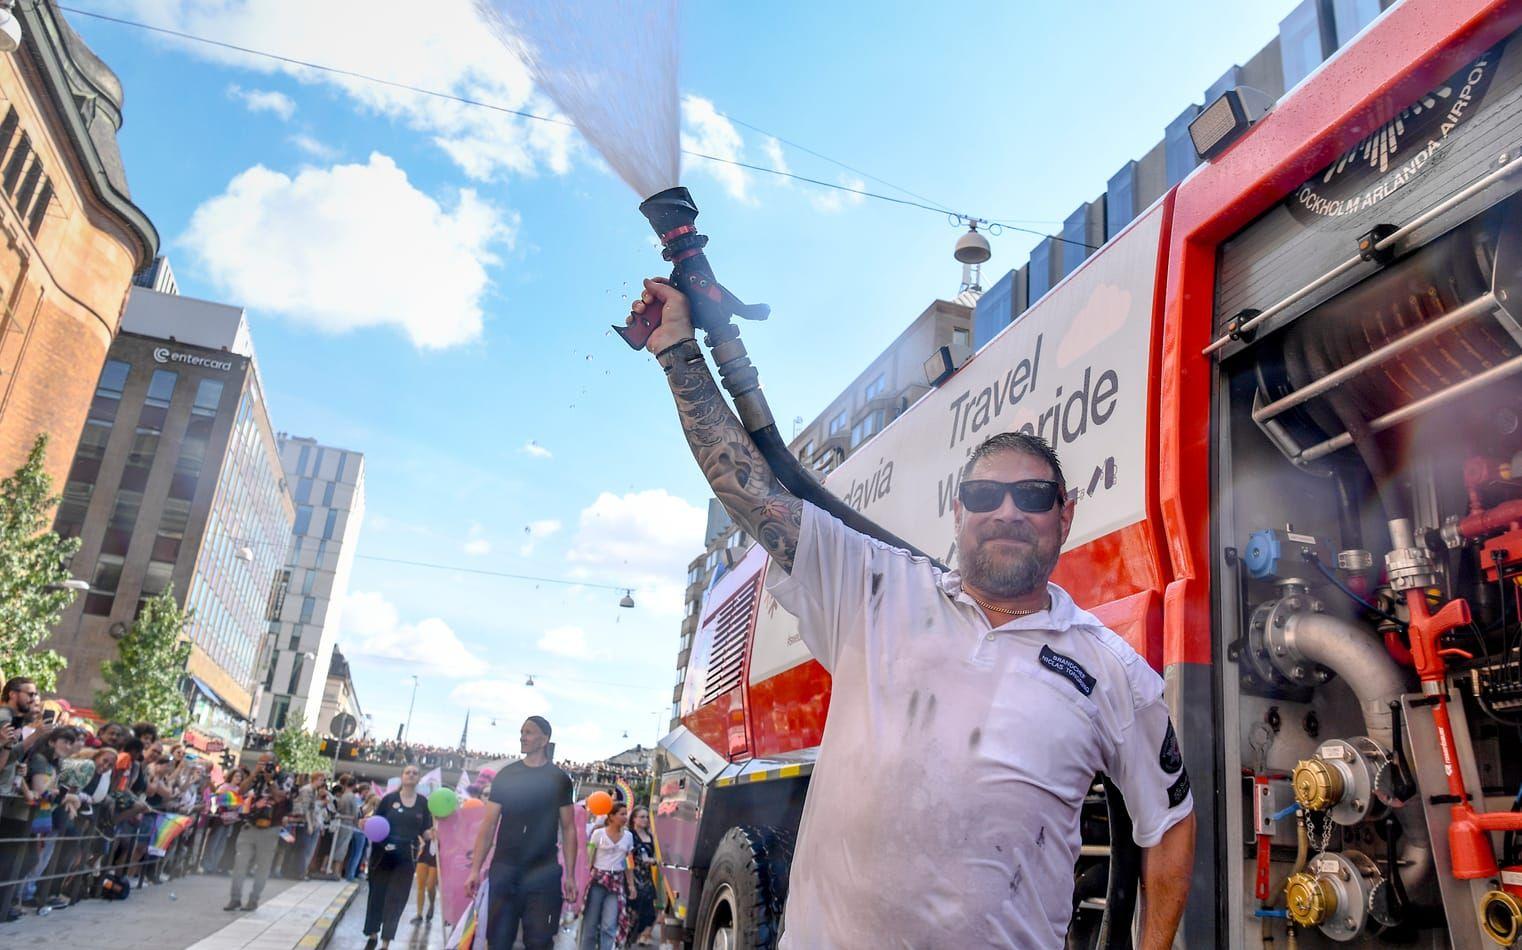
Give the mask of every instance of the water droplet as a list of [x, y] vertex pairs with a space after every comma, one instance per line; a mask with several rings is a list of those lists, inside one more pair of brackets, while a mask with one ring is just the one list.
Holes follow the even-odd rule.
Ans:
[[593, 357], [590, 353], [585, 356], [585, 360], [590, 362], [593, 358]]

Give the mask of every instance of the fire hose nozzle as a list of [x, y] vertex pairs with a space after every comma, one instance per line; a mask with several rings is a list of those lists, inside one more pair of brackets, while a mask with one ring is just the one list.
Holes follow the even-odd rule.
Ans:
[[[732, 316], [755, 320], [766, 319], [771, 309], [765, 304], [744, 304], [717, 281], [704, 251], [709, 239], [697, 231], [695, 221], [699, 212], [688, 190], [678, 185], [653, 195], [640, 204], [639, 210], [648, 220], [663, 246], [662, 257], [673, 264], [670, 282], [689, 300], [694, 327], [710, 334], [729, 323]], [[628, 325], [613, 327], [632, 349], [641, 349], [661, 322], [661, 307], [658, 301], [646, 306], [643, 314], [632, 314]]]

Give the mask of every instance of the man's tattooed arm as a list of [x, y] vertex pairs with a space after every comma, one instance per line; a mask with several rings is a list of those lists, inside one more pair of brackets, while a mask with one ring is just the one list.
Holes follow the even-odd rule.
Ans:
[[799, 536], [803, 502], [787, 492], [724, 399], [695, 340], [687, 340], [661, 352], [659, 360], [667, 374], [690, 449], [720, 502], [737, 522], [788, 572], [792, 570]]

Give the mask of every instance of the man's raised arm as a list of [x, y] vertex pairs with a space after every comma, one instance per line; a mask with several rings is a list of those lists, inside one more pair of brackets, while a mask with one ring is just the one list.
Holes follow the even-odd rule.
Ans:
[[663, 306], [660, 326], [651, 334], [647, 345], [665, 370], [690, 449], [716, 495], [730, 514], [785, 570], [791, 572], [797, 548], [803, 507], [802, 501], [785, 490], [755, 444], [726, 403], [694, 337], [688, 302], [681, 292], [663, 281], [645, 280], [643, 296], [632, 306], [636, 313], [643, 312], [645, 305], [659, 299]]

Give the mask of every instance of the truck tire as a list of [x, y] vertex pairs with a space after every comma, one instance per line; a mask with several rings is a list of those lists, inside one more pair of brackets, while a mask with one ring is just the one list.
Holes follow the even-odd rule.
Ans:
[[695, 950], [773, 950], [780, 935], [781, 904], [778, 898], [779, 882], [768, 847], [770, 835], [764, 830], [748, 826], [730, 828], [721, 841], [705, 876], [696, 924]]

